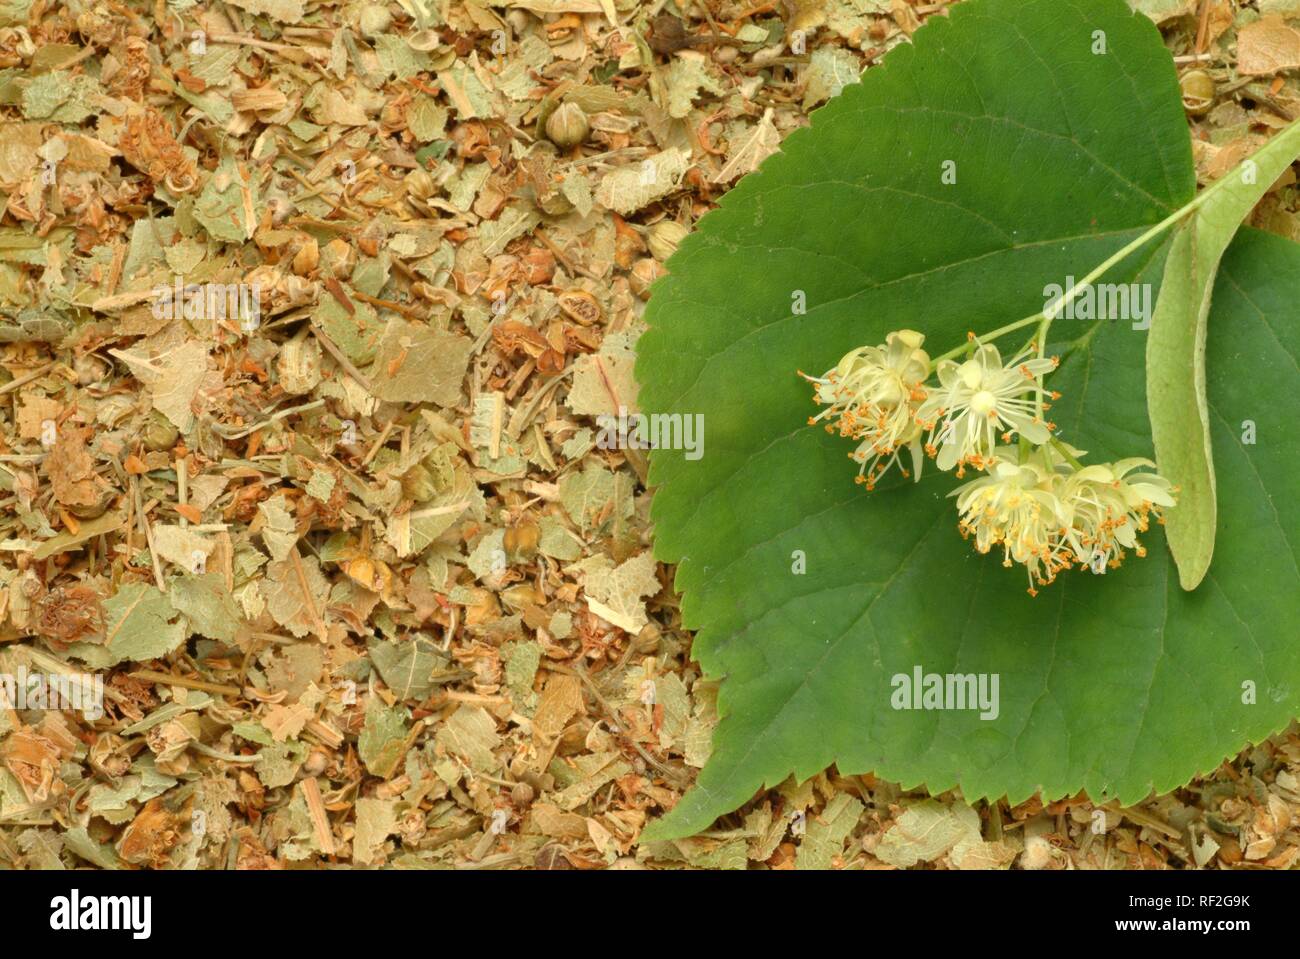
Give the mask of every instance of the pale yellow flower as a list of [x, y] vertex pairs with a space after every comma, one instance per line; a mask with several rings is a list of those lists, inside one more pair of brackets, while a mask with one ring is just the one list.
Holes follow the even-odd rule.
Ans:
[[1131, 473], [1140, 467], [1154, 468], [1155, 464], [1143, 458], [1128, 458], [1115, 463], [1087, 466], [1066, 476], [1061, 489], [1062, 519], [1067, 531], [1067, 540], [1077, 559], [1099, 573], [1119, 566], [1127, 549], [1133, 549], [1139, 557], [1146, 554], [1137, 537], [1149, 528], [1149, 515], [1176, 504], [1171, 485], [1168, 480], [1154, 472]]
[[808, 422], [814, 424], [824, 420], [827, 431], [860, 441], [856, 450], [849, 455], [860, 464], [858, 481], [871, 489], [891, 466], [898, 465], [904, 475], [909, 475], [898, 459], [902, 449], [910, 447], [914, 465], [918, 470], [922, 461], [921, 430], [916, 421], [916, 409], [926, 396], [923, 384], [929, 373], [929, 356], [921, 349], [925, 337], [911, 329], [889, 333], [884, 345], [861, 347], [844, 356], [836, 367], [821, 377], [804, 377], [815, 385], [815, 400], [828, 407]]
[[944, 471], [969, 465], [982, 469], [988, 465], [999, 436], [1007, 443], [1017, 433], [1036, 445], [1049, 442], [1051, 425], [1043, 420], [1037, 411], [1036, 392], [1041, 386], [1039, 378], [1058, 366], [1056, 358], [1032, 358], [1029, 351], [1022, 352], [1004, 366], [998, 349], [989, 343], [978, 346], [973, 356], [963, 362], [945, 360], [938, 364], [939, 388], [932, 391], [918, 410], [917, 419], [929, 434], [926, 451], [936, 456], [937, 466]]
[[1024, 565], [1027, 571], [1030, 595], [1036, 595], [1038, 585], [1050, 584], [1059, 572], [1072, 564], [1062, 533], [1061, 504], [1055, 490], [1059, 482], [1055, 471], [1041, 455], [1035, 454], [1022, 464], [1014, 447], [1000, 447], [989, 456], [987, 474], [961, 486], [949, 495], [957, 497], [960, 530], [965, 537], [974, 537], [976, 551], [986, 555], [996, 546], [1003, 548], [1003, 566]]

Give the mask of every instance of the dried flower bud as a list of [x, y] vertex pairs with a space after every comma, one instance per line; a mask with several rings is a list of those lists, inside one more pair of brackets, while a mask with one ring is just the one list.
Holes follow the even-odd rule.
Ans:
[[648, 299], [650, 286], [665, 272], [662, 267], [656, 260], [649, 257], [638, 259], [629, 273], [629, 285], [635, 295], [642, 299]]
[[339, 279], [345, 279], [349, 277], [355, 267], [357, 259], [356, 251], [347, 241], [340, 237], [336, 237], [328, 243], [322, 251], [322, 260], [325, 272]]
[[416, 200], [426, 200], [437, 191], [437, 185], [432, 175], [423, 168], [417, 168], [408, 173], [404, 180], [405, 187], [408, 194]]
[[312, 274], [316, 269], [319, 263], [320, 257], [319, 245], [315, 238], [307, 237], [305, 241], [294, 256], [292, 263], [293, 272], [300, 276], [307, 276]]
[[302, 768], [304, 774], [310, 777], [320, 775], [329, 767], [330, 757], [326, 752], [320, 749], [314, 749], [309, 755]]
[[377, 257], [387, 238], [385, 228], [377, 222], [373, 222], [363, 230], [357, 239], [357, 246], [366, 256]]
[[525, 519], [507, 528], [504, 534], [503, 545], [508, 557], [515, 561], [529, 561], [535, 556], [540, 538], [540, 526], [531, 520]]
[[267, 206], [271, 214], [271, 226], [276, 227], [282, 227], [294, 213], [294, 205], [291, 199], [281, 191], [274, 191], [267, 196]]
[[82, 386], [91, 386], [99, 383], [105, 378], [109, 371], [107, 363], [101, 358], [93, 354], [84, 354], [75, 358], [74, 367], [78, 384]]
[[590, 133], [590, 126], [584, 111], [575, 103], [569, 102], [560, 105], [547, 119], [545, 127], [547, 137], [557, 146], [563, 149], [569, 149], [583, 142]]
[[663, 220], [651, 227], [647, 239], [647, 243], [650, 253], [660, 262], [666, 261], [676, 250], [679, 243], [689, 232], [685, 226], [673, 220]]
[[386, 6], [379, 4], [366, 4], [362, 9], [358, 21], [358, 28], [364, 36], [372, 38], [386, 33], [391, 25], [392, 21], [392, 16]]
[[277, 369], [281, 388], [290, 395], [299, 395], [308, 393], [318, 385], [321, 379], [322, 356], [320, 346], [314, 338], [296, 337], [282, 346], [277, 363]]

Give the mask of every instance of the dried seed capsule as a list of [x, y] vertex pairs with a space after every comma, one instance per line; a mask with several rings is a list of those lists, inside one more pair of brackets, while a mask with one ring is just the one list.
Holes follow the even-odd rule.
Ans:
[[584, 111], [575, 103], [569, 102], [563, 104], [554, 111], [547, 120], [545, 127], [547, 137], [561, 149], [569, 149], [583, 142], [590, 133], [590, 126]]
[[142, 438], [145, 448], [154, 452], [164, 451], [173, 448], [179, 438], [179, 432], [174, 424], [158, 411], [154, 411], [150, 415], [142, 433]]
[[75, 517], [85, 520], [94, 519], [104, 515], [114, 498], [113, 489], [105, 488], [99, 491], [95, 502], [88, 504], [78, 504], [70, 505], [68, 509]]
[[582, 325], [593, 325], [599, 322], [603, 316], [603, 312], [598, 302], [592, 294], [584, 290], [578, 289], [572, 289], [560, 293], [557, 298], [560, 309], [570, 318]]
[[525, 782], [519, 782], [514, 785], [511, 792], [511, 799], [513, 804], [518, 807], [526, 806], [530, 804], [535, 796], [535, 792], [532, 786]]
[[1194, 70], [1183, 75], [1180, 80], [1183, 103], [1186, 110], [1191, 116], [1201, 116], [1209, 112], [1214, 102], [1216, 90], [1215, 82], [1206, 71]]

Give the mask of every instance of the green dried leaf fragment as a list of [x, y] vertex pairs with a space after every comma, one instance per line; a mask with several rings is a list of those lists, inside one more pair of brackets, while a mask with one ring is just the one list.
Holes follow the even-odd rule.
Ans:
[[244, 173], [231, 155], [225, 155], [217, 169], [212, 172], [194, 205], [193, 214], [212, 239], [232, 243], [242, 243], [250, 239], [256, 226], [255, 211], [258, 205], [254, 179]]
[[183, 576], [173, 579], [169, 586], [169, 595], [172, 606], [188, 620], [190, 631], [217, 641], [230, 642], [234, 640], [241, 620], [240, 611], [231, 593], [226, 589], [224, 577], [220, 572], [210, 572], [199, 576]]
[[610, 210], [624, 216], [632, 214], [676, 189], [692, 162], [690, 151], [683, 148], [671, 148], [641, 162], [616, 169], [602, 177], [596, 191], [596, 200]]
[[124, 867], [113, 847], [98, 842], [91, 837], [85, 826], [78, 826], [66, 831], [63, 835], [64, 846], [82, 859], [102, 869], [118, 870]]
[[206, 374], [210, 348], [207, 343], [192, 338], [154, 357], [146, 356], [141, 353], [110, 349], [109, 353], [126, 363], [134, 375], [151, 390], [153, 407], [163, 414], [183, 433], [188, 433], [194, 425], [193, 401]]
[[103, 602], [106, 622], [106, 646], [114, 663], [128, 660], [145, 661], [162, 656], [178, 647], [184, 640], [186, 632], [166, 594], [149, 584], [129, 583], [120, 586], [117, 592]]
[[1157, 23], [1193, 13], [1197, 7], [1197, 0], [1128, 0], [1133, 9], [1148, 16]]
[[374, 308], [367, 303], [353, 301], [354, 312], [349, 313], [334, 297], [323, 297], [317, 304], [312, 320], [355, 364], [366, 366], [374, 360], [377, 347], [384, 330], [384, 324], [380, 321]]
[[399, 704], [388, 708], [378, 696], [372, 696], [367, 703], [364, 728], [358, 738], [358, 754], [371, 774], [384, 778], [391, 777], [404, 756], [408, 732], [407, 725], [408, 711]]
[[373, 371], [374, 393], [380, 399], [392, 402], [430, 402], [447, 408], [458, 402], [473, 342], [467, 337], [394, 318], [386, 327], [378, 345]]
[[56, 70], [33, 77], [23, 91], [21, 108], [28, 119], [48, 120], [60, 123], [78, 124], [97, 111], [97, 101], [102, 95], [99, 85], [92, 77], [82, 74], [74, 75]]
[[449, 91], [452, 104], [456, 107], [460, 120], [465, 120], [493, 116], [495, 111], [492, 95], [483, 84], [469, 64], [458, 62], [453, 66], [438, 72], [437, 76], [440, 86]]
[[493, 751], [500, 747], [501, 739], [496, 730], [496, 722], [483, 707], [462, 705], [438, 730], [435, 741], [449, 753], [460, 758], [478, 771], [492, 773], [500, 769], [502, 764]]
[[413, 49], [405, 38], [394, 34], [382, 34], [374, 38], [375, 52], [378, 59], [381, 73], [386, 78], [391, 77], [402, 80], [432, 69], [433, 65], [428, 53]]
[[537, 697], [533, 690], [533, 684], [541, 661], [542, 651], [540, 644], [535, 641], [530, 640], [525, 642], [507, 643], [502, 649], [502, 655], [505, 662], [505, 677], [507, 685], [517, 705], [530, 710], [536, 703]]
[[231, 81], [235, 68], [245, 50], [237, 45], [214, 45], [209, 48], [206, 53], [198, 57], [189, 69], [193, 76], [204, 81], [208, 87], [227, 85]]
[[109, 512], [97, 518], [80, 523], [76, 533], [65, 531], [50, 539], [43, 542], [32, 554], [35, 559], [42, 560], [74, 548], [97, 537], [118, 530], [126, 521], [126, 514], [122, 512]]
[[266, 16], [270, 19], [279, 22], [292, 24], [300, 22], [303, 18], [305, 10], [304, 0], [228, 0], [231, 4], [244, 10], [253, 15]]
[[62, 858], [63, 843], [58, 834], [48, 829], [28, 828], [14, 837], [18, 847], [36, 868], [44, 870], [63, 870], [68, 867]]
[[467, 566], [481, 582], [493, 579], [505, 571], [507, 558], [504, 548], [504, 529], [496, 529], [482, 537], [468, 559]]
[[359, 798], [355, 808], [356, 825], [352, 848], [352, 862], [361, 865], [371, 865], [380, 857], [386, 838], [397, 831], [398, 817], [398, 801], [369, 798]]
[[407, 127], [420, 143], [427, 143], [440, 139], [445, 135], [449, 111], [426, 94], [417, 94], [407, 112]]
[[562, 521], [551, 515], [542, 516], [539, 523], [540, 531], [538, 550], [543, 554], [562, 561], [569, 562], [579, 559], [582, 554], [582, 543], [569, 532]]
[[573, 380], [565, 403], [574, 413], [582, 415], [618, 417], [622, 413], [635, 412], [638, 390], [634, 376], [635, 352], [615, 342], [611, 344], [607, 341], [600, 352], [579, 357], [573, 364]]
[[721, 82], [713, 76], [709, 69], [709, 59], [700, 51], [685, 50], [679, 52], [671, 61], [662, 80], [662, 103], [670, 116], [678, 120], [688, 116], [695, 101], [703, 90], [718, 96], [725, 92]]
[[494, 220], [480, 222], [478, 229], [478, 236], [484, 255], [489, 257], [501, 253], [511, 241], [533, 230], [541, 221], [541, 216], [531, 204], [511, 204]]
[[643, 598], [659, 593], [661, 587], [656, 574], [657, 565], [651, 552], [647, 551], [629, 559], [615, 567], [607, 556], [599, 554], [577, 565], [586, 572], [584, 587], [589, 607], [596, 615], [629, 633], [636, 633], [648, 623]]
[[796, 868], [800, 870], [823, 870], [832, 868], [835, 859], [843, 853], [845, 843], [865, 810], [864, 803], [846, 793], [837, 793], [818, 817], [808, 817], [805, 834], [796, 857]]
[[299, 538], [295, 519], [287, 508], [287, 500], [282, 496], [277, 496], [258, 504], [258, 510], [262, 521], [261, 536], [273, 560], [284, 561]]
[[277, 788], [289, 785], [293, 782], [309, 752], [307, 744], [293, 740], [279, 743], [273, 743], [258, 752], [255, 767], [258, 777], [266, 788]]
[[957, 868], [994, 868], [1007, 866], [1015, 853], [1000, 843], [986, 843], [982, 838], [979, 814], [974, 809], [961, 803], [944, 804], [931, 799], [910, 806], [884, 834], [875, 848], [875, 856], [882, 861], [904, 869], [921, 862], [933, 862], [946, 855], [950, 863]]
[[588, 532], [611, 518], [624, 518], [631, 514], [632, 504], [628, 495], [630, 491], [628, 479], [622, 474], [616, 474], [593, 461], [581, 472], [569, 472], [559, 483], [560, 500], [566, 512], [582, 532]]
[[802, 108], [807, 110], [840, 94], [845, 87], [859, 81], [858, 61], [847, 51], [837, 47], [823, 46], [815, 50], [810, 58]]
[[305, 489], [308, 495], [322, 503], [328, 503], [337, 482], [337, 478], [333, 472], [323, 469], [314, 469]]
[[369, 651], [370, 657], [383, 680], [399, 699], [421, 701], [429, 696], [434, 687], [433, 672], [448, 665], [448, 657], [428, 638], [417, 636], [403, 641], [383, 641], [373, 644]]
[[[304, 636], [316, 629], [318, 624], [317, 617], [323, 615], [329, 592], [329, 582], [321, 571], [319, 562], [313, 555], [302, 558], [302, 576], [301, 580], [292, 560], [273, 562], [267, 567], [267, 574], [261, 585], [267, 610], [278, 623], [296, 636]], [[303, 578], [310, 593], [310, 606], [303, 587]]]

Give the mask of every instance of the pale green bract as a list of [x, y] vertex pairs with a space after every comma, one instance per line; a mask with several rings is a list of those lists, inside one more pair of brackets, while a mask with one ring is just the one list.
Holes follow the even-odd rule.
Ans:
[[1165, 262], [1164, 281], [1147, 342], [1147, 393], [1154, 445], [1165, 475], [1180, 487], [1181, 509], [1169, 513], [1168, 542], [1185, 589], [1198, 587], [1211, 563], [1215, 539], [1216, 487], [1206, 389], [1205, 346], [1212, 291], [1219, 261], [1251, 209], [1300, 152], [1300, 123], [1292, 123], [1239, 168], [1202, 195], [1204, 203], [1175, 233]]

